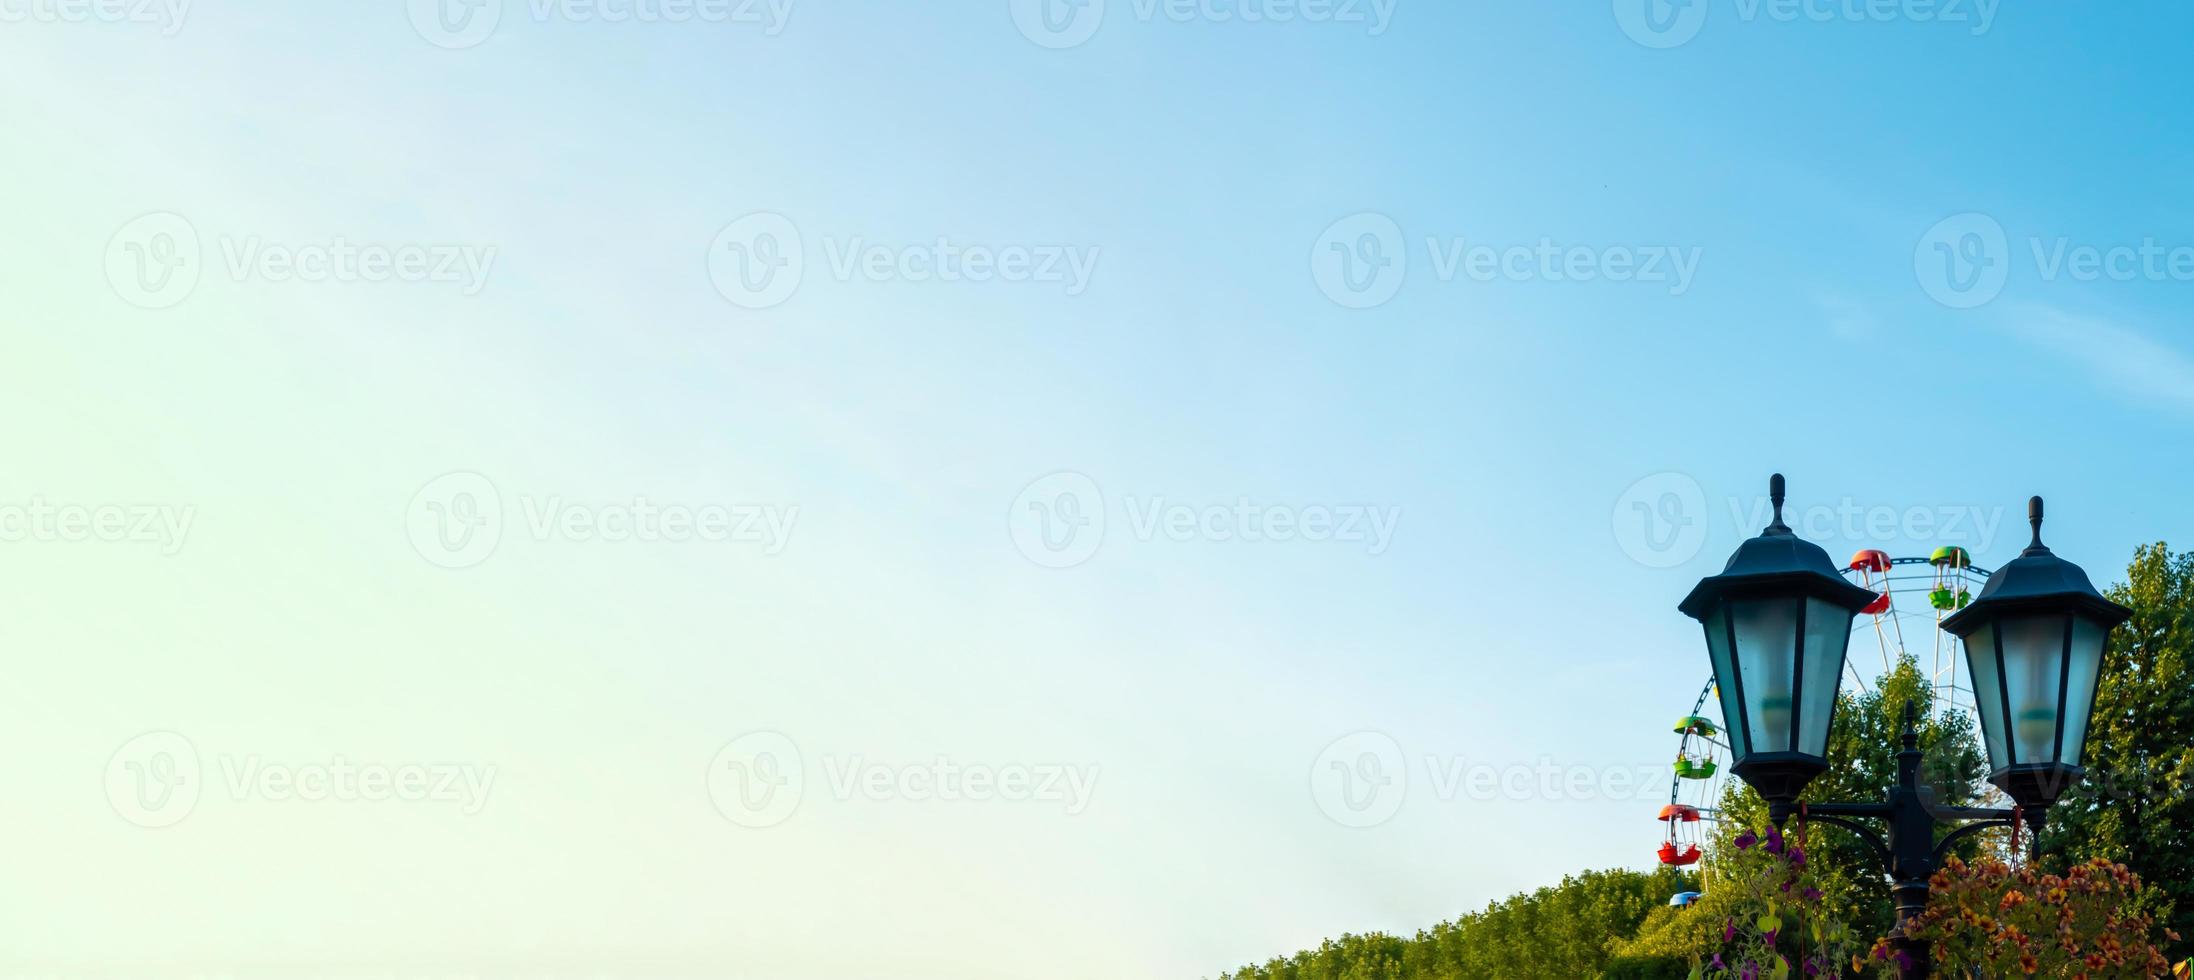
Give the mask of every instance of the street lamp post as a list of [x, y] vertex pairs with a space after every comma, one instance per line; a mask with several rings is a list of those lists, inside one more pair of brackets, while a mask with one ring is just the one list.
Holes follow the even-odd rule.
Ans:
[[[1785, 481], [1778, 473], [1769, 482], [1775, 518], [1760, 535], [1741, 544], [1720, 575], [1703, 578], [1678, 608], [1701, 623], [1723, 707], [1736, 772], [1767, 802], [1771, 821], [1780, 827], [1792, 815], [1849, 829], [1872, 848], [1891, 881], [1897, 922], [1891, 946], [1903, 955], [1902, 977], [1924, 980], [1932, 968], [1926, 944], [1906, 935], [1905, 925], [1925, 910], [1931, 875], [1956, 841], [1990, 827], [2024, 825], [2037, 838], [2047, 810], [2084, 773], [2079, 765], [2108, 633], [2131, 614], [2099, 594], [2079, 566], [2056, 557], [2041, 542], [2042, 500], [2030, 499], [2031, 545], [1991, 578], [1979, 597], [1941, 624], [1964, 642], [1992, 771], [1990, 779], [2018, 804], [2010, 809], [1941, 806], [1921, 780], [1915, 705], [1907, 703], [1895, 783], [1883, 802], [1799, 802], [1806, 785], [1829, 766], [1824, 754], [1853, 617], [1875, 594], [1841, 578], [1823, 549], [1796, 536], [1782, 521]], [[1937, 824], [1959, 824], [1938, 842]], [[1880, 833], [1858, 820], [1880, 822]]]

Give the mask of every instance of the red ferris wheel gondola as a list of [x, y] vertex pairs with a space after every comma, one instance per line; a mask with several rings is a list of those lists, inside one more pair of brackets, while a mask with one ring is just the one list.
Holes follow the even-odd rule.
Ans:
[[1681, 867], [1697, 864], [1702, 856], [1701, 848], [1696, 844], [1679, 845], [1673, 842], [1662, 844], [1658, 851], [1658, 857], [1662, 864]]
[[1862, 614], [1877, 617], [1889, 612], [1891, 608], [1891, 598], [1886, 583], [1886, 576], [1894, 562], [1886, 552], [1875, 549], [1863, 549], [1853, 555], [1847, 567], [1851, 571], [1859, 573], [1862, 587], [1879, 590], [1879, 595], [1861, 610]]
[[1698, 824], [1701, 819], [1699, 808], [1685, 804], [1671, 803], [1663, 807], [1658, 818], [1668, 825], [1665, 840], [1656, 854], [1662, 863], [1673, 866], [1688, 866], [1696, 863], [1703, 857], [1698, 838]]

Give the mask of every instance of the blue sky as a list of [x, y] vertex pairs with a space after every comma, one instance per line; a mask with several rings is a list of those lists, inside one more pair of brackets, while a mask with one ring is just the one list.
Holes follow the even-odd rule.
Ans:
[[[2023, 499], [2049, 497], [2051, 544], [2106, 582], [2143, 541], [2194, 542], [2181, 491], [2194, 409], [2194, 246], [2180, 5], [1786, 5], [1697, 0], [1670, 35], [1626, 33], [1635, 4], [1413, 4], [1249, 23], [1234, 3], [1056, 8], [1079, 42], [1017, 26], [1015, 3], [730, 5], [663, 22], [505, 0], [438, 22], [434, 1], [280, 9], [196, 0], [174, 21], [85, 20], [55, 3], [0, 6], [0, 118], [19, 150], [0, 156], [0, 312], [17, 347], [0, 371], [11, 460], [0, 487], [0, 574], [24, 602], [0, 631], [21, 666], [0, 697], [12, 769], [0, 803], [27, 840], [0, 953], [42, 968], [513, 970], [582, 962], [617, 971], [804, 977], [1202, 976], [1351, 930], [1413, 930], [1582, 868], [1649, 865], [1660, 776], [1706, 661], [1675, 602], [1756, 526], [1767, 474], [1780, 470], [1830, 552], [1963, 545], [1993, 566], [2023, 545]], [[477, 795], [297, 794], [345, 764], [474, 776]], [[1387, 751], [1404, 777], [1362, 811], [1331, 765]], [[1524, 782], [1476, 794], [1451, 779], [1474, 771]], [[144, 793], [194, 775], [185, 805]]]

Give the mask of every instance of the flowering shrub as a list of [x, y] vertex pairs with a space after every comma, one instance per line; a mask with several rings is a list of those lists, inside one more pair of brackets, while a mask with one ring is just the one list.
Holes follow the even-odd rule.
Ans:
[[[1938, 972], [1959, 976], [1973, 971], [1992, 977], [2033, 975], [2097, 980], [2170, 976], [2170, 968], [2163, 954], [2148, 940], [2157, 932], [2152, 918], [2136, 910], [2141, 886], [2138, 877], [2120, 865], [2098, 858], [2072, 868], [2065, 876], [2043, 875], [2026, 868], [2014, 870], [1994, 859], [1967, 864], [1953, 857], [1932, 877], [1929, 908], [1908, 926], [1907, 935], [1930, 942]], [[2164, 935], [2175, 942], [2178, 937], [2165, 929]]]
[[1737, 852], [1722, 863], [1722, 878], [1714, 887], [1727, 902], [1718, 951], [1693, 966], [1692, 980], [1783, 980], [1794, 977], [1835, 977], [1863, 946], [1835, 911], [1831, 896], [1842, 892], [1840, 884], [1809, 868], [1804, 847], [1769, 826], [1763, 834], [1741, 833], [1733, 842]]

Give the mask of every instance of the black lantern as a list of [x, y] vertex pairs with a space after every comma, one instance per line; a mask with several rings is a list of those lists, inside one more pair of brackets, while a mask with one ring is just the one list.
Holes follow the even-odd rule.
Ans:
[[2033, 542], [2015, 559], [1993, 574], [1973, 604], [1942, 621], [1942, 628], [1963, 639], [1992, 771], [1990, 780], [2023, 807], [2045, 809], [2084, 774], [2080, 764], [2108, 633], [2131, 616], [2131, 611], [2099, 595], [2080, 566], [2056, 557], [2040, 540], [2043, 500], [2034, 496], [2028, 505]]
[[1826, 744], [1854, 616], [1878, 596], [1843, 579], [1823, 549], [1796, 536], [1783, 520], [1784, 478], [1776, 473], [1769, 483], [1774, 516], [1770, 526], [1738, 547], [1721, 574], [1702, 579], [1678, 608], [1702, 623], [1737, 774], [1772, 804], [1793, 802], [1809, 781], [1826, 769]]

